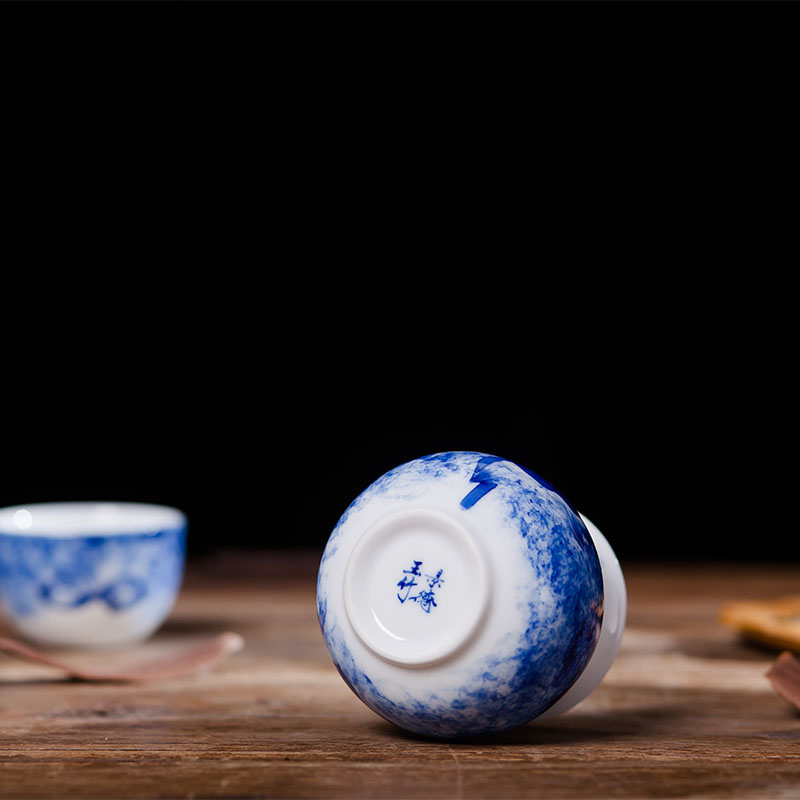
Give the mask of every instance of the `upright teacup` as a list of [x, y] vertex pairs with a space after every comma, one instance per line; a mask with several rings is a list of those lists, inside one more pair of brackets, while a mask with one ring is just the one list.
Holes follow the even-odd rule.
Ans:
[[176, 599], [184, 571], [187, 519], [183, 512], [167, 506], [136, 503], [66, 502], [33, 504], [0, 509], [0, 597], [5, 616], [24, 637], [39, 644], [54, 646], [112, 646], [132, 644], [148, 637], [164, 622]]

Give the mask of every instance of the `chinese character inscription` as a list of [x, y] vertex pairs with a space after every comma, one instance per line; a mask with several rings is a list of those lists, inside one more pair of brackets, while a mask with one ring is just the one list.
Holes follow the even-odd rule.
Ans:
[[[413, 560], [412, 566], [408, 569], [404, 569], [402, 578], [397, 584], [400, 590], [396, 596], [402, 605], [407, 601], [415, 602], [424, 612], [429, 614], [432, 608], [438, 606], [435, 597], [435, 591], [445, 582], [442, 577], [443, 569], [439, 569], [434, 575], [423, 574], [420, 569], [424, 565], [422, 561]], [[416, 593], [411, 594], [417, 586]]]

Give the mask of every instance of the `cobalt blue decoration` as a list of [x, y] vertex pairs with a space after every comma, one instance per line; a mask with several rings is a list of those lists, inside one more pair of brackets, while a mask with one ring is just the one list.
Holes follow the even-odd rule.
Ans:
[[176, 509], [145, 504], [121, 503], [46, 503], [0, 509], [0, 597], [5, 615], [26, 638], [48, 645], [90, 645], [127, 644], [147, 637], [162, 623], [171, 609], [180, 586], [184, 567], [187, 525], [185, 516]]
[[494, 733], [564, 710], [580, 701], [599, 683], [616, 655], [624, 626], [626, 589], [617, 560], [602, 534], [554, 488], [527, 469], [501, 457], [475, 452], [458, 451], [432, 454], [403, 464], [379, 478], [353, 501], [330, 536], [321, 561], [318, 579], [318, 616], [330, 656], [348, 686], [376, 713], [409, 731], [426, 736], [450, 738]]

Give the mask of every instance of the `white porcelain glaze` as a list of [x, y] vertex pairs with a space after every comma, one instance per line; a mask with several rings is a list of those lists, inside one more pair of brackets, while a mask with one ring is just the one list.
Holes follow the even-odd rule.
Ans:
[[555, 489], [528, 470], [506, 459], [475, 452], [452, 452], [429, 455], [400, 466], [375, 481], [348, 507], [330, 538], [321, 562], [318, 580], [318, 614], [330, 655], [348, 685], [374, 711], [411, 732], [438, 737], [455, 737], [494, 732], [565, 710], [588, 694], [602, 678], [616, 654], [625, 623], [624, 580], [613, 552], [595, 526], [577, 513]]
[[[405, 509], [381, 518], [372, 525], [357, 543], [347, 564], [344, 583], [344, 602], [348, 619], [364, 645], [381, 657], [398, 664], [421, 666], [434, 663], [455, 652], [473, 636], [485, 613], [489, 597], [489, 578], [481, 555], [469, 531], [447, 515], [428, 509]], [[397, 592], [387, 593], [385, 588], [401, 583]], [[409, 562], [407, 556], [409, 550], [421, 558]], [[442, 564], [448, 564], [448, 575], [443, 577]], [[426, 625], [419, 625], [422, 614], [427, 614]], [[450, 602], [456, 596], [459, 602]]]

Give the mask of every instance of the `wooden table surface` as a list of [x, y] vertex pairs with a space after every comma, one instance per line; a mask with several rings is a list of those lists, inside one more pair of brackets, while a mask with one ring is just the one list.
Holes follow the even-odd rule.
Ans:
[[[408, 735], [376, 716], [352, 695], [328, 660], [315, 617], [314, 592], [317, 554], [220, 554], [207, 562], [190, 564], [180, 600], [167, 624], [143, 649], [154, 654], [229, 629], [245, 637], [246, 647], [208, 674], [146, 686], [72, 683], [56, 680], [48, 669], [0, 657], [0, 798], [373, 798], [728, 797], [800, 797], [800, 714], [774, 693], [763, 674], [777, 654], [742, 643], [715, 620], [721, 602], [800, 592], [800, 566], [623, 564], [629, 589], [629, 617], [621, 653], [604, 682], [588, 699], [562, 717], [485, 740], [457, 744], [427, 741]], [[95, 665], [112, 663], [120, 653], [72, 654], [73, 661]]]

